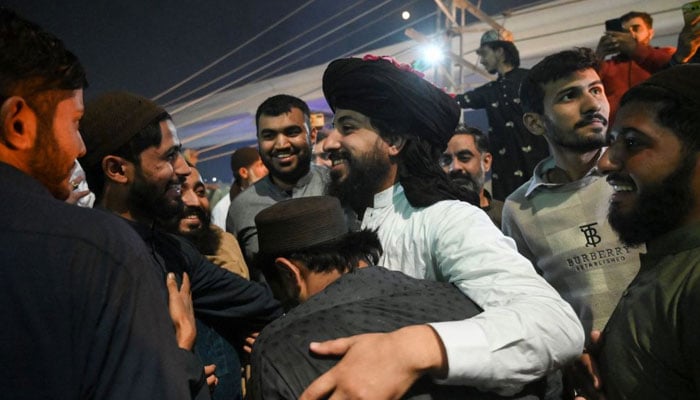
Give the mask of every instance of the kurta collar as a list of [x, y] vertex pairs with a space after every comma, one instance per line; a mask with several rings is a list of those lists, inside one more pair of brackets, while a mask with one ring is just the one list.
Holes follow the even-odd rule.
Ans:
[[402, 186], [398, 182], [390, 187], [376, 194], [375, 193], [373, 208], [381, 208], [389, 206], [392, 204], [394, 198], [403, 194], [404, 190]]
[[647, 243], [647, 253], [642, 255], [643, 259], [647, 265], [655, 265], [658, 260], [668, 255], [675, 254], [695, 248], [700, 247], [700, 224], [692, 224], [687, 226], [684, 226], [653, 239]]

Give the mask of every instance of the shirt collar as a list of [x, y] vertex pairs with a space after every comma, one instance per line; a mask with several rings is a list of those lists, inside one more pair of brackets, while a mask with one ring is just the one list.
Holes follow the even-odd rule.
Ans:
[[[530, 179], [528, 187], [524, 196], [529, 197], [533, 194], [535, 190], [541, 187], [552, 188], [560, 187], [568, 185], [579, 185], [587, 183], [590, 178], [603, 176], [596, 166], [592, 168], [580, 179], [574, 182], [562, 183], [552, 183], [547, 180], [547, 172], [551, 169], [556, 167], [556, 165], [553, 157], [549, 156], [538, 163], [535, 168], [532, 178]], [[602, 148], [599, 154], [598, 159], [604, 154], [606, 148]]]

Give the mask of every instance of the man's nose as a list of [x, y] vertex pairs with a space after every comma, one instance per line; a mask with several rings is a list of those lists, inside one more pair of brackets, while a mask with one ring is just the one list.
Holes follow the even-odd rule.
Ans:
[[327, 138], [324, 140], [322, 148], [324, 152], [328, 152], [340, 148], [340, 139], [343, 137], [337, 129], [332, 129], [328, 134]]
[[185, 178], [191, 174], [191, 169], [180, 152], [179, 151], [173, 165], [175, 174], [181, 179]]
[[193, 190], [187, 189], [182, 191], [182, 200], [185, 205], [190, 206], [197, 206], [199, 205], [197, 197]]
[[605, 149], [598, 161], [597, 166], [598, 169], [601, 173], [606, 174], [616, 171], [620, 169], [620, 165], [615, 154], [615, 150], [612, 146]]

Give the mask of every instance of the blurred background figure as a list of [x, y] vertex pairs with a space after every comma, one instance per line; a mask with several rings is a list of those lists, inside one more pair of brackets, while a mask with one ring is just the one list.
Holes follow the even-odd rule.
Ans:
[[234, 180], [229, 191], [229, 196], [224, 196], [217, 202], [212, 211], [211, 215], [213, 224], [223, 229], [226, 227], [226, 219], [231, 202], [234, 198], [244, 190], [268, 174], [268, 170], [262, 162], [257, 149], [253, 148], [241, 148], [231, 154], [230, 165]]

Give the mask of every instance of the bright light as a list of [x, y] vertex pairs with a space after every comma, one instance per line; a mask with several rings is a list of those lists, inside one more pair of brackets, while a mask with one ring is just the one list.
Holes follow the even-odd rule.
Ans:
[[213, 183], [217, 182], [218, 178], [217, 180], [217, 177], [212, 177], [212, 182], [215, 182]]
[[409, 19], [411, 15], [409, 11], [403, 11], [401, 14], [401, 16], [403, 20], [407, 20]]
[[436, 64], [442, 61], [444, 57], [443, 52], [441, 48], [433, 44], [426, 46], [423, 50], [423, 56], [424, 60], [430, 64]]

